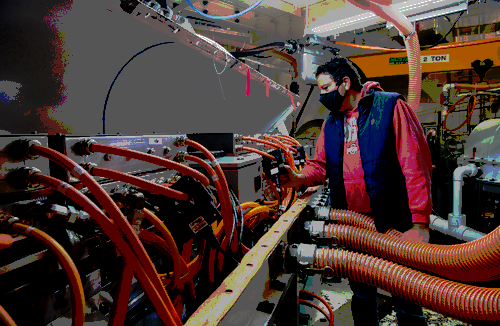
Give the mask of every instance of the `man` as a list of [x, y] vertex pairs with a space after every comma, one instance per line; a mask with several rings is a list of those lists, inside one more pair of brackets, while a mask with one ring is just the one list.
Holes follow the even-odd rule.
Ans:
[[[378, 233], [393, 228], [403, 232], [403, 240], [428, 242], [430, 215], [432, 208], [430, 185], [431, 162], [430, 154], [425, 135], [413, 111], [398, 93], [385, 93], [377, 82], [368, 82], [362, 85], [356, 70], [346, 58], [336, 58], [319, 68], [316, 73], [317, 82], [321, 92], [320, 102], [332, 112], [324, 123], [317, 142], [315, 156], [299, 174], [287, 167], [289, 174], [281, 179], [285, 187], [310, 186], [324, 183], [327, 177], [329, 181], [332, 208], [352, 210], [373, 216]], [[350, 285], [353, 292], [352, 309], [355, 325], [360, 326], [378, 325], [379, 321], [376, 300], [377, 288], [350, 279]], [[396, 308], [399, 325], [425, 325], [422, 308], [397, 297]]]

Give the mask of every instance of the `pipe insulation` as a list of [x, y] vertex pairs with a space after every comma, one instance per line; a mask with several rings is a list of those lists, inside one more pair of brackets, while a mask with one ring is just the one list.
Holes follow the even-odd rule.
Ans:
[[478, 287], [459, 283], [423, 273], [401, 265], [378, 258], [343, 250], [322, 248], [315, 251], [314, 268], [324, 269], [327, 265], [332, 268], [337, 276], [365, 283], [382, 289], [421, 306], [462, 321], [475, 324], [497, 324], [500, 319], [500, 289]]
[[399, 239], [392, 236], [350, 226], [333, 224], [325, 227], [324, 237], [333, 239], [336, 243], [399, 263], [405, 265], [434, 273], [453, 280], [473, 282], [494, 280], [500, 278], [500, 228], [480, 239], [467, 243], [455, 245], [442, 245], [412, 242]]

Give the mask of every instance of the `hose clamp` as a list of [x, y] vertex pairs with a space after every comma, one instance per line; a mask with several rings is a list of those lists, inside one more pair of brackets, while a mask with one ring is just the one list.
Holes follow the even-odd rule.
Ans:
[[79, 212], [73, 207], [72, 206], [68, 206], [69, 214], [68, 222], [71, 223], [75, 223], [75, 222], [79, 216]]
[[316, 245], [306, 244], [299, 244], [297, 250], [297, 259], [299, 264], [306, 267], [312, 267], [314, 263], [315, 255], [317, 247]]
[[73, 145], [71, 147], [71, 151], [74, 155], [79, 156], [85, 156], [90, 155], [94, 153], [91, 149], [92, 144], [97, 144], [97, 143], [94, 139], [88, 138], [82, 138], [82, 139], [78, 141]]
[[409, 38], [415, 34], [416, 34], [416, 30], [415, 29], [406, 36], [403, 35], [403, 37], [405, 41], [409, 40]]
[[305, 222], [305, 227], [309, 232], [310, 236], [314, 239], [320, 238], [324, 238], [325, 222], [326, 221], [312, 221], [308, 222]]
[[331, 209], [330, 207], [320, 206], [318, 207], [316, 207], [317, 216], [317, 220], [318, 219], [323, 221], [330, 220], [330, 213]]

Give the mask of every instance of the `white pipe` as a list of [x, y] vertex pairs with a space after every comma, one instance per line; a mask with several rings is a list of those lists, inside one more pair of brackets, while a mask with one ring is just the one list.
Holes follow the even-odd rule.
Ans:
[[455, 84], [454, 83], [452, 84], [445, 84], [443, 87], [443, 92], [447, 92], [451, 89], [455, 88]]
[[453, 173], [453, 188], [454, 192], [453, 205], [453, 210], [452, 214], [456, 216], [461, 215], [462, 201], [462, 187], [464, 183], [463, 179], [465, 175], [469, 175], [474, 176], [477, 174], [478, 170], [477, 166], [473, 164], [467, 164], [469, 165], [457, 167]]
[[457, 228], [455, 228], [450, 231], [448, 221], [444, 219], [438, 217], [434, 215], [430, 215], [430, 226], [429, 224], [430, 229], [452, 236], [462, 241], [470, 242], [478, 239], [485, 236], [486, 234], [477, 231], [466, 226], [462, 225]]

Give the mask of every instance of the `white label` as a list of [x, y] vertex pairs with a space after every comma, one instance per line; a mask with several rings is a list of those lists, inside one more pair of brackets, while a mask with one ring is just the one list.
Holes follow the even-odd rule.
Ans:
[[200, 217], [195, 220], [189, 224], [189, 226], [194, 233], [196, 234], [206, 226], [208, 225], [206, 221], [200, 216]]
[[295, 160], [294, 163], [295, 161], [295, 165], [299, 165], [300, 161], [299, 163], [299, 160]]
[[449, 54], [438, 54], [440, 55], [421, 56], [421, 63], [432, 63], [449, 62]]
[[163, 139], [161, 138], [149, 138], [149, 144], [152, 145], [162, 145]]
[[273, 175], [277, 173], [278, 173], [279, 169], [277, 168], [275, 168], [270, 171], [271, 173], [271, 175]]
[[287, 208], [283, 205], [281, 205], [279, 206], [280, 210], [285, 211], [286, 209]]

